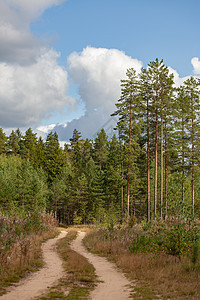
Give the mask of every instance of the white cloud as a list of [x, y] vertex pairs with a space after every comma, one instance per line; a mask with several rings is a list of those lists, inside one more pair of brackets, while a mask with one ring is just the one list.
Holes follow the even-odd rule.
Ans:
[[175, 87], [178, 87], [183, 84], [183, 82], [189, 78], [190, 76], [183, 77], [181, 78], [178, 73], [178, 72], [171, 67], [168, 67], [169, 71], [169, 74], [173, 74], [174, 75], [174, 79]]
[[51, 125], [47, 125], [39, 126], [37, 129], [37, 130], [43, 132], [44, 133], [48, 133], [48, 132], [53, 130], [56, 125], [57, 124], [49, 124]]
[[[175, 86], [178, 87], [183, 84], [185, 80], [189, 79], [192, 76], [190, 75], [191, 76], [180, 77], [177, 71], [172, 68], [173, 67], [168, 67], [169, 69], [169, 73], [174, 75], [174, 78]], [[193, 66], [193, 70], [194, 74], [199, 75], [200, 73], [200, 62], [198, 57], [195, 57], [191, 59], [191, 63]], [[194, 76], [198, 78], [200, 77], [198, 76]]]
[[61, 135], [63, 131], [63, 138], [68, 138], [72, 136], [72, 132], [74, 128], [81, 131], [84, 137], [92, 136], [96, 131], [101, 129], [105, 122], [110, 118], [110, 114], [114, 112], [116, 103], [120, 96], [120, 80], [126, 78], [126, 70], [132, 67], [136, 69], [136, 71], [140, 71], [142, 64], [139, 60], [131, 58], [123, 52], [116, 49], [111, 49], [87, 47], [79, 54], [75, 52], [68, 57], [68, 69], [73, 82], [79, 85], [79, 93], [85, 104], [86, 112], [80, 119], [70, 122], [65, 129], [56, 126], [56, 132], [60, 131]]
[[36, 63], [27, 66], [13, 65], [5, 63], [0, 63], [0, 76], [1, 80], [0, 97], [0, 114], [1, 126], [7, 127], [16, 126], [16, 127], [27, 126], [37, 123], [43, 118], [48, 116], [51, 112], [57, 110], [57, 111], [62, 110], [64, 106], [69, 105], [72, 107], [75, 105], [75, 100], [71, 97], [66, 96], [68, 87], [68, 83], [67, 72], [62, 67], [57, 65], [58, 54], [54, 51], [50, 49], [47, 53], [45, 49], [43, 56], [41, 55], [37, 58]]
[[193, 70], [194, 74], [200, 74], [200, 62], [198, 57], [193, 57], [191, 60], [191, 62], [193, 66], [194, 69]]
[[30, 22], [37, 18], [46, 9], [54, 5], [60, 4], [67, 0], [1, 0], [0, 3], [0, 93], [0, 126], [5, 128], [20, 127], [26, 127], [38, 124], [41, 119], [51, 117], [51, 112], [60, 111], [68, 105], [72, 108], [75, 103], [75, 99], [67, 96], [68, 86], [68, 80], [67, 71], [57, 64], [58, 53], [52, 50], [30, 32]]
[[58, 5], [66, 1], [66, 0], [25, 0], [3, 0], [4, 2], [8, 4], [11, 9], [15, 9], [16, 8], [22, 10], [22, 11], [27, 13], [29, 16], [38, 17], [38, 15], [43, 13], [43, 11], [50, 7], [54, 5]]
[[40, 15], [42, 14], [44, 10], [51, 6], [60, 4], [67, 0], [0, 0], [0, 5], [0, 61], [5, 61], [7, 62], [24, 64], [33, 63], [35, 56], [38, 56], [40, 54], [42, 43], [39, 39], [35, 38], [30, 31], [30, 23]]

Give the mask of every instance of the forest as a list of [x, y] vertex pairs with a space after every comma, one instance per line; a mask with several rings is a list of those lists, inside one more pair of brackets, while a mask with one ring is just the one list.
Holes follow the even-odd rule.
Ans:
[[[75, 128], [69, 141], [62, 148], [57, 132], [50, 132], [44, 140], [29, 128], [24, 134], [18, 129], [7, 135], [0, 127], [0, 294], [5, 293], [8, 283], [17, 281], [29, 271], [37, 270], [42, 267], [41, 256], [41, 242], [57, 235], [58, 228], [67, 228], [68, 234], [58, 247], [66, 263], [67, 278], [65, 284], [68, 288], [71, 281], [71, 293], [79, 293], [83, 288], [83, 274], [86, 274], [87, 294], [94, 286], [94, 268], [84, 263], [77, 273], [77, 267], [80, 256], [70, 248], [71, 241], [76, 238], [78, 230], [86, 230], [87, 234], [84, 240], [87, 249], [101, 255], [109, 257], [135, 281], [133, 298], [142, 299], [158, 299], [158, 295], [163, 295], [164, 299], [199, 299], [200, 292], [199, 287], [200, 253], [199, 243], [200, 185], [200, 78], [188, 77], [178, 88], [175, 84], [173, 75], [163, 62], [156, 59], [138, 73], [132, 68], [127, 70], [125, 79], [121, 80], [121, 95], [111, 116], [117, 119], [115, 133], [110, 138], [103, 127], [93, 139], [83, 139], [80, 132]], [[69, 299], [58, 289], [59, 298]], [[84, 269], [93, 270], [89, 278]], [[69, 272], [73, 278], [69, 281]], [[52, 296], [44, 299], [56, 299]]]
[[116, 133], [109, 139], [104, 129], [98, 132], [94, 140], [80, 138], [82, 133], [74, 129], [70, 142], [65, 144], [62, 149], [56, 132], [50, 132], [45, 141], [39, 137], [29, 128], [24, 135], [18, 130], [12, 131], [8, 137], [0, 128], [0, 207], [3, 212], [34, 211], [42, 212], [44, 211], [53, 212], [60, 223], [67, 224], [79, 224], [100, 223], [112, 217], [118, 222], [125, 222], [129, 220], [146, 221], [157, 219], [165, 219], [169, 216], [188, 214], [198, 217], [200, 210], [200, 108], [199, 100], [200, 88], [200, 80], [194, 77], [187, 78], [180, 87], [176, 87], [173, 76], [163, 62], [156, 59], [138, 74], [131, 68], [127, 70], [126, 79], [121, 80], [121, 94], [120, 99], [116, 99], [116, 109], [112, 115], [117, 117]]

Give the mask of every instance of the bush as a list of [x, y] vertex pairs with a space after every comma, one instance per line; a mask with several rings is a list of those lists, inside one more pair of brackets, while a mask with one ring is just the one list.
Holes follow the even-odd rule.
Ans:
[[186, 255], [192, 252], [199, 238], [198, 223], [194, 220], [192, 221], [191, 219], [171, 217], [165, 220], [158, 220], [145, 224], [144, 231], [137, 236], [132, 239], [132, 243], [130, 247], [131, 252], [137, 251], [144, 252], [149, 252], [153, 253], [160, 252], [171, 255], [176, 256], [180, 258], [182, 255]]

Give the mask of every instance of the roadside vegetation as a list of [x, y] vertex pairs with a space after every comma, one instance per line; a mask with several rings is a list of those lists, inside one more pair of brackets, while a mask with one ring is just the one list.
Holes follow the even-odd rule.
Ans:
[[128, 278], [134, 280], [135, 286], [133, 292], [133, 299], [200, 299], [200, 288], [199, 284], [200, 276], [200, 260], [199, 241], [200, 223], [193, 218], [182, 216], [177, 217], [170, 217], [165, 220], [157, 220], [147, 223], [133, 224], [135, 220], [131, 220], [130, 224], [116, 225], [111, 221], [99, 227], [92, 231], [85, 237], [84, 242], [87, 248], [93, 252], [107, 257], [114, 262], [127, 274]]
[[45, 213], [40, 214], [37, 212], [18, 215], [7, 215], [0, 212], [0, 294], [2, 294], [6, 291], [6, 287], [18, 281], [28, 273], [28, 272], [35, 271], [42, 267], [43, 263], [41, 255], [41, 243], [47, 239], [55, 237], [58, 232], [56, 228], [57, 222], [53, 216]]

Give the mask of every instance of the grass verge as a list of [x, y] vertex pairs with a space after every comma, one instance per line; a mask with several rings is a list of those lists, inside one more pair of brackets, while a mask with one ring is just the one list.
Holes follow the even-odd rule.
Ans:
[[131, 236], [131, 232], [123, 231], [123, 234], [119, 231], [115, 233], [115, 238], [110, 238], [101, 230], [95, 230], [97, 231], [92, 231], [87, 234], [84, 240], [85, 246], [91, 251], [99, 255], [105, 256], [116, 263], [127, 275], [130, 279], [135, 281], [135, 287], [132, 295], [133, 299], [181, 299], [200, 299], [200, 287], [199, 283], [200, 277], [200, 268], [193, 269], [189, 267], [189, 261], [186, 257], [180, 260], [170, 255], [163, 255], [136, 253], [129, 253], [129, 248]]
[[52, 230], [44, 231], [39, 234], [31, 233], [21, 244], [17, 243], [13, 245], [10, 251], [10, 256], [6, 258], [3, 269], [0, 264], [0, 296], [6, 293], [8, 287], [19, 281], [20, 279], [25, 277], [31, 272], [37, 271], [43, 266], [43, 262], [41, 254], [42, 253], [41, 248], [41, 244], [48, 239], [53, 238], [58, 234], [58, 230], [55, 228], [50, 229]]
[[77, 230], [73, 229], [67, 229], [68, 233], [66, 237], [58, 241], [57, 245], [57, 249], [60, 256], [63, 260], [63, 266], [66, 272], [65, 276], [59, 280], [59, 283], [51, 287], [47, 293], [41, 297], [37, 298], [41, 300], [58, 299], [64, 299], [68, 300], [77, 299], [89, 299], [89, 295], [91, 290], [93, 290], [96, 282], [96, 278], [94, 266], [89, 263], [87, 259], [77, 253], [70, 248], [70, 244], [72, 240], [76, 238], [77, 234]]

